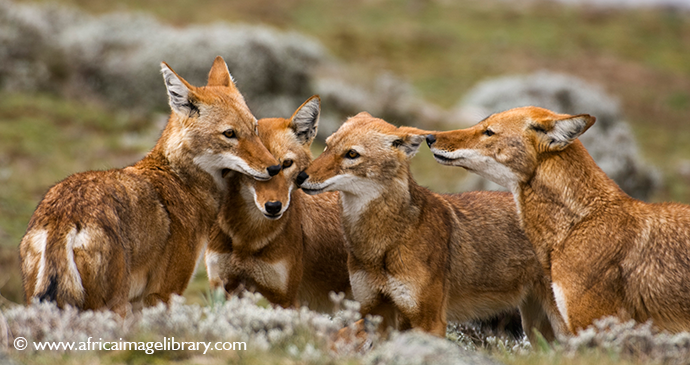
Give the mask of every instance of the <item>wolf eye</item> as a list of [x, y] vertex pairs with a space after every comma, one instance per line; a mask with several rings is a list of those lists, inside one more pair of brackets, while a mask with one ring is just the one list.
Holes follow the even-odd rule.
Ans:
[[284, 160], [282, 164], [282, 168], [285, 169], [291, 167], [293, 164], [293, 160], [291, 160], [287, 159], [289, 160]]
[[226, 138], [236, 138], [236, 134], [234, 130], [230, 129], [226, 130], [222, 133]]
[[489, 136], [489, 137], [494, 135], [495, 134], [492, 130], [488, 129], [486, 129], [483, 133], [484, 135]]
[[345, 157], [349, 159], [354, 159], [360, 156], [360, 154], [356, 151], [353, 148], [346, 153]]

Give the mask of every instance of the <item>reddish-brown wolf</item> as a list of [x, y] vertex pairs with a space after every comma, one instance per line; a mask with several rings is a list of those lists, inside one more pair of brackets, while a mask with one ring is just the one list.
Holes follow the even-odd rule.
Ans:
[[83, 309], [110, 309], [124, 316], [129, 311], [131, 303], [151, 305], [160, 300], [167, 302], [172, 294], [182, 294], [193, 274], [198, 257], [206, 244], [226, 187], [223, 175], [232, 169], [260, 180], [267, 180], [281, 168], [260, 141], [256, 131], [256, 118], [252, 115], [235, 85], [222, 58], [217, 57], [209, 74], [207, 87], [194, 87], [179, 76], [166, 64], [161, 65], [172, 111], [169, 121], [155, 147], [139, 162], [127, 168], [79, 173], [69, 177], [51, 188], [36, 209], [20, 245], [21, 265], [26, 301], [30, 302], [33, 298], [56, 301], [59, 306], [69, 305]]
[[674, 331], [690, 331], [690, 206], [672, 203], [650, 204], [630, 198], [600, 169], [577, 138], [595, 123], [595, 118], [587, 114], [573, 115], [558, 114], [538, 107], [523, 107], [492, 115], [471, 128], [431, 134], [427, 140], [437, 160], [443, 164], [464, 167], [512, 190], [516, 200], [521, 223], [544, 268], [550, 275], [558, 308], [571, 332], [587, 327], [596, 319], [609, 315], [644, 322], [650, 320], [659, 328]]
[[340, 223], [337, 192], [314, 197], [307, 195], [295, 186], [299, 173], [308, 166], [312, 159], [310, 147], [317, 130], [320, 112], [320, 99], [315, 95], [297, 109], [290, 119], [276, 118], [259, 120], [258, 131], [261, 141], [281, 164], [282, 170], [269, 181], [260, 181], [241, 175], [228, 181], [227, 199], [222, 207], [205, 256], [208, 277], [213, 288], [224, 288], [230, 294], [245, 289], [258, 291], [273, 303], [286, 307], [297, 307], [305, 304], [313, 310], [332, 312], [334, 308], [329, 298], [329, 291], [350, 293], [344, 237]]
[[378, 314], [384, 317], [383, 329], [390, 325], [399, 329], [416, 328], [445, 337], [447, 319], [462, 322], [474, 319], [483, 319], [519, 306], [526, 332], [531, 339], [535, 338], [532, 328], [536, 328], [548, 338], [553, 340], [554, 332], [563, 333], [562, 324], [545, 277], [529, 242], [520, 228], [512, 197], [508, 193], [478, 192], [449, 195], [436, 194], [416, 184], [410, 173], [409, 161], [415, 155], [428, 132], [408, 127], [398, 128], [366, 113], [361, 113], [347, 121], [327, 141], [326, 150], [304, 172], [308, 176], [301, 186], [309, 195], [339, 190], [343, 225], [347, 240], [349, 276], [354, 296], [362, 305], [362, 314]]

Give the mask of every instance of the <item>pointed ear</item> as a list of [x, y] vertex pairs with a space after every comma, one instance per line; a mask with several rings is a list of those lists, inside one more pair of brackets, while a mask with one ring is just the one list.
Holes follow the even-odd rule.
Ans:
[[418, 151], [421, 145], [425, 140], [426, 136], [429, 132], [421, 130], [415, 128], [405, 127], [399, 127], [398, 130], [398, 138], [392, 141], [392, 146], [399, 149], [406, 154], [408, 159], [414, 157]]
[[161, 64], [161, 71], [163, 75], [169, 98], [169, 103], [173, 111], [184, 116], [190, 116], [198, 115], [199, 111], [198, 107], [194, 103], [193, 86], [192, 86], [178, 75], [163, 61]]
[[295, 112], [291, 118], [289, 127], [290, 126], [299, 141], [304, 145], [310, 145], [316, 135], [317, 131], [320, 114], [320, 99], [318, 95], [315, 95], [310, 98], [301, 105]]
[[223, 58], [221, 56], [217, 56], [214, 61], [213, 65], [209, 73], [208, 78], [207, 86], [222, 86], [227, 87], [234, 86], [234, 81]]
[[587, 114], [580, 114], [582, 115], [571, 116], [561, 119], [538, 122], [531, 125], [531, 129], [537, 132], [541, 148], [545, 151], [560, 151], [564, 149], [568, 146], [587, 130], [595, 123], [596, 118]]

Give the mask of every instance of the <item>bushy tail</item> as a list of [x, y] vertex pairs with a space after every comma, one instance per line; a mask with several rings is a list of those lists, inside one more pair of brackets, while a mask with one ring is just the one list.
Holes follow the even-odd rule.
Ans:
[[35, 295], [40, 301], [57, 301], [58, 284], [58, 280], [56, 275], [50, 275], [49, 279], [49, 283], [46, 289], [41, 293]]
[[81, 277], [75, 261], [74, 246], [80, 244], [77, 229], [73, 228], [69, 232], [53, 231], [48, 233], [40, 262], [36, 280], [36, 284], [33, 296], [41, 301], [54, 301], [61, 307], [68, 305], [81, 308], [84, 302], [84, 290]]

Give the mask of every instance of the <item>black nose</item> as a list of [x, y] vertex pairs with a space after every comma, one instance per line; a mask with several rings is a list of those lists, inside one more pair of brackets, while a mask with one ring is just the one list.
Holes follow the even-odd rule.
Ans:
[[278, 174], [281, 170], [281, 165], [274, 165], [268, 167], [267, 170], [270, 176], [274, 176]]
[[281, 211], [282, 207], [282, 203], [279, 201], [274, 201], [272, 202], [266, 202], [265, 205], [266, 212], [272, 215], [276, 215], [277, 214]]
[[300, 185], [310, 176], [303, 171], [301, 171], [297, 176], [296, 180], [296, 184], [299, 186]]
[[426, 136], [426, 141], [429, 147], [434, 143], [435, 143], [436, 139], [434, 135], [430, 134]]

